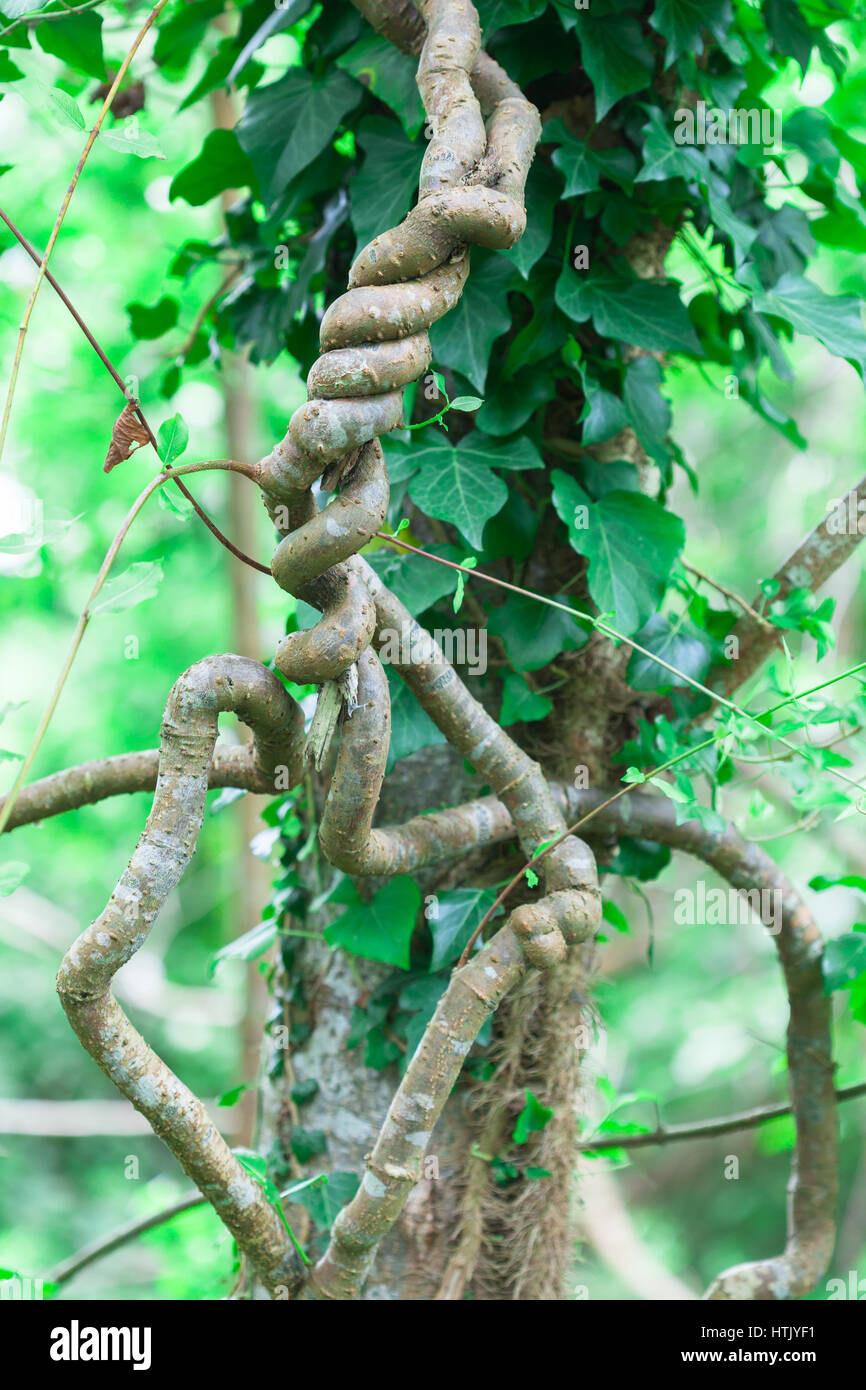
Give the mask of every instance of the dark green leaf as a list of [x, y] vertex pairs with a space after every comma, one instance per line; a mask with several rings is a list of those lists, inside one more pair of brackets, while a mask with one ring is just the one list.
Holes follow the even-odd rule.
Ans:
[[797, 331], [816, 338], [832, 353], [851, 361], [863, 377], [866, 370], [866, 342], [859, 301], [851, 296], [830, 296], [811, 282], [797, 275], [785, 274], [772, 289], [755, 296], [753, 303], [756, 310], [783, 318]]
[[429, 334], [436, 364], [441, 368], [448, 367], [464, 376], [479, 393], [484, 394], [491, 349], [494, 341], [509, 328], [511, 320], [507, 304], [507, 292], [514, 278], [514, 267], [502, 257], [490, 256], [484, 261], [473, 265], [466, 288], [457, 306], [435, 324]]
[[[349, 73], [398, 115], [408, 135], [414, 137], [420, 129], [425, 118], [416, 80], [417, 63], [415, 59], [403, 53], [385, 38], [368, 31], [337, 59], [337, 66]], [[383, 222], [382, 227], [392, 226], [392, 222]]]
[[730, 24], [730, 0], [657, 0], [649, 24], [665, 38], [667, 43], [665, 63], [666, 67], [683, 53], [694, 53], [699, 54], [703, 52], [702, 31], [709, 29], [719, 38], [724, 38]]
[[649, 350], [684, 351], [700, 357], [703, 353], [675, 283], [631, 282], [610, 276], [583, 278], [567, 265], [556, 284], [556, 302], [565, 314], [579, 324], [591, 317], [596, 330], [601, 336], [620, 340]]
[[335, 922], [325, 928], [324, 936], [332, 947], [341, 947], [360, 957], [408, 969], [410, 961], [410, 943], [421, 902], [421, 894], [413, 879], [400, 875], [393, 878], [375, 894], [371, 903], [349, 906]]
[[201, 206], [223, 191], [250, 186], [254, 179], [253, 166], [240, 146], [234, 130], [216, 129], [207, 136], [198, 156], [178, 172], [171, 184], [168, 194], [171, 200], [182, 198], [193, 206]]
[[553, 1109], [542, 1105], [531, 1091], [526, 1090], [526, 1104], [518, 1116], [512, 1136], [514, 1143], [522, 1145], [526, 1143], [531, 1133], [543, 1131], [546, 1126], [555, 1113]]
[[[501, 637], [514, 667], [518, 671], [538, 669], [550, 663], [563, 650], [576, 650], [585, 644], [586, 636], [575, 620], [560, 609], [555, 609], [523, 595], [509, 595], [504, 604], [490, 612], [488, 626], [489, 634]], [[559, 594], [558, 601], [567, 603], [567, 599]]]
[[866, 970], [866, 931], [856, 931], [842, 935], [826, 942], [822, 962], [822, 966], [825, 994], [850, 987]]
[[386, 667], [391, 695], [391, 732], [387, 768], [389, 772], [397, 762], [421, 749], [446, 742], [445, 737], [422, 708], [413, 694], [390, 668]]
[[430, 516], [449, 522], [457, 527], [473, 547], [481, 549], [484, 523], [502, 508], [508, 496], [507, 486], [491, 469], [486, 457], [480, 457], [470, 449], [442, 444], [438, 448], [434, 457], [428, 455], [420, 471], [411, 481], [409, 491], [413, 501]]
[[623, 395], [630, 422], [639, 440], [649, 457], [662, 466], [666, 463], [670, 455], [665, 442], [671, 427], [672, 415], [669, 403], [661, 393], [663, 378], [662, 368], [653, 357], [640, 357], [629, 365], [626, 372]]
[[409, 209], [417, 186], [423, 150], [408, 141], [396, 123], [376, 116], [365, 119], [360, 125], [357, 136], [359, 146], [365, 156], [363, 164], [351, 183], [351, 218], [358, 240], [358, 246], [363, 247], [375, 236], [400, 222]]
[[[654, 613], [636, 635], [635, 640], [652, 653], [694, 680], [703, 681], [714, 657], [714, 646], [709, 637], [686, 616], [672, 621], [660, 613]], [[627, 668], [626, 679], [634, 690], [663, 690], [673, 687], [687, 687], [689, 682], [677, 678], [669, 671], [640, 652], [634, 652]]]
[[436, 895], [435, 911], [427, 919], [433, 939], [433, 949], [430, 967], [431, 974], [443, 969], [460, 955], [482, 918], [494, 903], [496, 895], [495, 890], [470, 888], [445, 891]]
[[358, 85], [343, 72], [333, 68], [324, 79], [316, 79], [306, 69], [292, 69], [279, 81], [253, 92], [237, 128], [237, 136], [256, 173], [262, 194], [269, 208], [273, 208], [291, 180], [324, 150], [332, 139], [342, 118], [357, 104], [360, 97]]
[[150, 340], [158, 338], [177, 324], [179, 313], [179, 304], [177, 300], [165, 295], [153, 307], [136, 302], [126, 305], [130, 320], [130, 329], [134, 337], [141, 340]]
[[639, 22], [631, 16], [604, 15], [598, 18], [588, 11], [581, 14], [576, 30], [584, 69], [591, 82], [595, 96], [596, 120], [600, 121], [617, 101], [646, 87], [649, 83], [653, 68], [652, 52], [642, 34]]
[[641, 493], [612, 491], [594, 504], [572, 476], [555, 469], [552, 474], [554, 504], [559, 515], [568, 528], [570, 544], [588, 559], [590, 596], [602, 612], [615, 612], [614, 625], [630, 636], [650, 617], [662, 597], [674, 562], [684, 543], [683, 521]]
[[549, 698], [532, 690], [523, 676], [517, 673], [508, 673], [504, 678], [502, 704], [500, 714], [500, 722], [503, 727], [508, 727], [518, 722], [531, 722], [545, 718], [552, 712], [553, 704]]

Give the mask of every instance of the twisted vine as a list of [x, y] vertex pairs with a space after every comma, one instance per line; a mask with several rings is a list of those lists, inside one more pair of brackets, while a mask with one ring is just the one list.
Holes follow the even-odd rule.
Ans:
[[[320, 824], [321, 847], [332, 864], [354, 874], [393, 874], [515, 831], [526, 856], [565, 831], [562, 802], [540, 770], [473, 698], [435, 644], [358, 554], [386, 518], [389, 481], [378, 437], [401, 424], [403, 388], [430, 367], [429, 327], [457, 303], [467, 279], [471, 244], [502, 250], [514, 245], [524, 230], [523, 188], [540, 129], [538, 114], [498, 65], [481, 52], [477, 13], [467, 0], [354, 0], [375, 27], [419, 59], [418, 83], [433, 133], [421, 169], [418, 204], [397, 228], [385, 231], [360, 252], [351, 268], [348, 290], [325, 312], [320, 333], [322, 353], [308, 376], [308, 401], [292, 416], [286, 437], [254, 470], [280, 537], [270, 568], [276, 583], [323, 614], [314, 628], [285, 636], [276, 652], [276, 667], [289, 680], [321, 685], [320, 710], [331, 710], [320, 746], [333, 735], [336, 711], [344, 707], [339, 749]], [[303, 730], [299, 711], [276, 676], [255, 663], [229, 655], [200, 662], [177, 681], [165, 711], [154, 805], [138, 847], [105, 910], [68, 952], [57, 978], [62, 1004], [83, 1045], [151, 1124], [217, 1211], [271, 1294], [299, 1294], [305, 1275], [280, 1215], [217, 1134], [204, 1107], [144, 1042], [109, 993], [112, 976], [138, 949], [194, 851], [209, 781], [273, 788], [278, 767], [295, 783], [301, 778]], [[310, 1276], [318, 1297], [356, 1298], [384, 1237], [420, 1176], [427, 1142], [482, 1024], [531, 969], [546, 970], [594, 935], [601, 912], [594, 859], [586, 845], [572, 834], [540, 862], [541, 897], [513, 910], [491, 940], [454, 974], [393, 1098], [356, 1195], [335, 1220], [329, 1246]], [[833, 1153], [824, 1143], [833, 1117], [827, 1017], [814, 978], [820, 943], [791, 905], [789, 931], [778, 944], [793, 1009], [789, 1049], [800, 1143], [788, 1248], [780, 1259], [720, 1275], [709, 1297], [796, 1297], [821, 1271], [832, 1239]], [[389, 751], [389, 688], [376, 648], [394, 627], [410, 637], [399, 673], [436, 725], [491, 786], [492, 798], [384, 831], [372, 827]], [[230, 768], [213, 758], [219, 710], [232, 709], [254, 729], [254, 751]], [[86, 778], [58, 793], [68, 806], [89, 800]], [[153, 774], [149, 765], [117, 768], [119, 784]], [[317, 481], [334, 499], [319, 511], [311, 486]], [[818, 1103], [826, 1120], [809, 1124]]]

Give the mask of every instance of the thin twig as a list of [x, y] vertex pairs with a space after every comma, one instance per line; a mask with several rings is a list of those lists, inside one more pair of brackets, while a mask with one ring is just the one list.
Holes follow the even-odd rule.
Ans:
[[193, 344], [209, 312], [242, 273], [242, 265], [235, 264], [223, 278], [216, 290], [208, 297], [197, 313], [190, 329], [184, 341], [177, 350], [166, 355], [176, 359], [185, 359]]
[[[4, 830], [21, 788], [24, 784], [54, 713], [92, 614], [92, 606], [107, 579], [121, 545], [134, 520], [150, 496], [174, 476], [171, 472], [161, 472], [145, 487], [131, 507], [105, 555], [84, 609], [79, 618], [61, 670], [42, 718], [13, 785], [0, 812], [0, 835]], [[229, 460], [184, 464], [174, 472], [181, 474], [213, 470], [237, 471], [255, 480], [257, 473], [256, 465], [248, 465]]]
[[[46, 267], [44, 276], [65, 306], [103, 364], [126, 398], [129, 399], [124, 381], [65, 292], [51, 273]], [[176, 485], [184, 497], [189, 501], [196, 513], [219, 542], [238, 559], [260, 572], [270, 574], [270, 569], [245, 553], [224, 535], [186, 486], [176, 477]], [[2, 208], [0, 208], [0, 217], [30, 257], [38, 265], [43, 264], [40, 255]], [[139, 404], [135, 404], [135, 412], [147, 432], [150, 444], [158, 454], [158, 448], [156, 438]]]
[[[474, 944], [499, 908], [524, 876], [528, 868], [534, 870], [538, 863], [567, 838], [576, 833], [602, 811], [626, 795], [637, 786], [653, 780], [680, 762], [691, 757], [718, 742], [725, 736], [724, 730], [719, 730], [705, 740], [683, 751], [659, 766], [643, 771], [643, 781], [628, 783], [598, 806], [592, 809], [550, 842], [532, 858], [526, 861], [508, 883], [482, 918], [466, 945], [456, 968], [462, 967], [468, 960]], [[813, 690], [795, 693], [756, 716], [747, 716], [759, 723], [786, 705], [815, 691]], [[816, 688], [822, 689], [862, 668], [866, 663], [861, 664]]]
[[777, 628], [734, 591], [709, 576], [685, 559], [681, 559], [681, 566], [699, 579], [708, 584], [736, 604], [759, 624], [769, 632], [778, 633]]
[[101, 4], [103, 0], [86, 0], [88, 2], [74, 7], [65, 6], [61, 11], [36, 11], [20, 16], [0, 31], [0, 39], [20, 25], [31, 23], [35, 21], [39, 23], [65, 18], [91, 10]]
[[[43, 1276], [44, 1283], [59, 1287], [68, 1282], [81, 1270], [149, 1231], [186, 1212], [208, 1204], [209, 1199], [197, 1191], [177, 1200], [170, 1206], [148, 1216], [127, 1224], [109, 1235], [88, 1245], [54, 1267]], [[282, 1200], [292, 1195], [293, 1187], [279, 1193]]]
[[[476, 579], [480, 579], [565, 612], [577, 619], [588, 622], [597, 630], [634, 650], [671, 673], [714, 703], [719, 704], [740, 717], [758, 726], [763, 737], [774, 739], [799, 756], [805, 756], [802, 749], [785, 737], [767, 726], [765, 722], [766, 716], [791, 701], [786, 700], [757, 716], [697, 680], [602, 620], [583, 611], [480, 571], [435, 555], [383, 532], [375, 532], [376, 537]], [[823, 771], [863, 794], [863, 785], [834, 768], [828, 767]], [[797, 700], [825, 687], [830, 681], [791, 697]], [[866, 662], [861, 662], [843, 674], [847, 675], [866, 668]]]
[[[791, 1103], [780, 1104], [757, 1108], [727, 1117], [666, 1127], [662, 1125], [652, 1132], [623, 1135], [599, 1135], [578, 1144], [578, 1148], [585, 1152], [600, 1151], [612, 1149], [630, 1149], [694, 1139], [706, 1138], [756, 1127], [765, 1121], [784, 1116], [792, 1112]], [[841, 1103], [866, 1094], [866, 1082], [862, 1082], [836, 1090], [836, 1101]]]
[[112, 83], [101, 109], [89, 134], [62, 202], [39, 267], [38, 273], [19, 328], [19, 332], [0, 430], [0, 458], [4, 449], [16, 384], [21, 362], [24, 342], [37, 296], [46, 272], [47, 264], [56, 242], [64, 219], [87, 158], [111, 106], [118, 89], [141, 43], [157, 17], [168, 1], [159, 0], [137, 34]]

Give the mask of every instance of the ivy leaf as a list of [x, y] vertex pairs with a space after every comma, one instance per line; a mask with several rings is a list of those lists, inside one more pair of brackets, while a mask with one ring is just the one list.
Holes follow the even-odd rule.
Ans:
[[635, 179], [636, 183], [663, 181], [678, 177], [688, 180], [707, 180], [709, 166], [704, 152], [692, 146], [677, 144], [664, 114], [657, 108], [652, 108], [649, 113], [649, 119], [642, 131], [644, 137], [643, 158], [640, 170]]
[[588, 412], [582, 422], [582, 442], [586, 446], [608, 440], [625, 428], [628, 423], [628, 418], [623, 402], [612, 393], [596, 386], [587, 377], [584, 380]]
[[251, 186], [255, 179], [252, 163], [240, 145], [235, 130], [217, 129], [208, 134], [198, 155], [175, 175], [169, 190], [169, 198], [172, 202], [180, 197], [192, 206], [201, 206], [223, 191]]
[[433, 939], [433, 949], [429, 969], [431, 974], [445, 968], [460, 955], [482, 918], [494, 903], [496, 896], [495, 890], [470, 888], [445, 891], [437, 894], [435, 915], [427, 919]]
[[325, 1182], [318, 1185], [299, 1188], [296, 1195], [292, 1194], [292, 1200], [306, 1209], [315, 1225], [320, 1229], [329, 1230], [339, 1212], [355, 1195], [360, 1184], [358, 1177], [354, 1172], [338, 1170], [327, 1175]]
[[42, 51], [56, 58], [76, 71], [98, 80], [105, 79], [106, 72], [102, 40], [102, 16], [90, 11], [65, 17], [61, 23], [45, 22], [36, 26], [35, 37]]
[[552, 712], [553, 706], [552, 701], [546, 696], [531, 690], [524, 677], [517, 673], [509, 672], [504, 678], [502, 704], [499, 719], [500, 724], [506, 728], [518, 722], [532, 722], [545, 718]]
[[48, 114], [52, 114], [58, 119], [60, 123], [81, 130], [86, 129], [86, 121], [78, 105], [71, 96], [60, 88], [50, 87], [36, 79], [31, 79], [32, 84], [44, 93], [50, 104], [50, 110]]
[[798, 275], [785, 274], [773, 288], [754, 296], [753, 306], [757, 311], [783, 318], [797, 331], [816, 338], [832, 353], [850, 361], [866, 380], [866, 340], [861, 315], [860, 303], [854, 296], [829, 296], [813, 283]]
[[269, 13], [265, 19], [253, 32], [245, 44], [227, 75], [224, 83], [228, 87], [232, 86], [254, 54], [269, 38], [297, 22], [311, 7], [312, 0], [282, 0], [280, 6]]
[[861, 929], [832, 939], [826, 942], [822, 960], [822, 969], [824, 984], [824, 992], [828, 994], [838, 990], [850, 987], [866, 970], [866, 929]]
[[[458, 572], [443, 565], [418, 560], [417, 556], [405, 553], [400, 554], [386, 546], [366, 556], [369, 562], [381, 579], [415, 618], [440, 599], [454, 592], [459, 577]], [[431, 553], [456, 562], [461, 559], [461, 552], [455, 547], [447, 545], [431, 545], [424, 548]]]
[[528, 279], [532, 269], [550, 245], [555, 211], [561, 196], [559, 179], [542, 160], [535, 160], [531, 167], [525, 190], [525, 203], [527, 219], [526, 230], [516, 245], [504, 254], [516, 267], [523, 278]]
[[581, 324], [591, 317], [599, 336], [618, 339], [648, 350], [683, 351], [703, 357], [701, 347], [675, 284], [644, 281], [629, 281], [611, 276], [581, 277], [570, 266], [566, 266], [558, 279], [555, 292], [556, 303], [568, 317]]
[[161, 336], [177, 324], [180, 306], [177, 300], [169, 296], [163, 296], [154, 306], [148, 306], [138, 302], [132, 302], [125, 307], [130, 319], [130, 330], [135, 338], [141, 340], [152, 340]]
[[123, 611], [155, 597], [163, 578], [162, 562], [158, 560], [146, 562], [136, 562], [129, 566], [121, 575], [107, 582], [102, 591], [103, 597], [92, 606], [91, 612], [94, 616], [97, 612], [108, 613]]
[[429, 457], [410, 484], [409, 491], [412, 500], [428, 515], [455, 525], [475, 549], [481, 549], [484, 523], [504, 506], [508, 496], [507, 486], [491, 469], [487, 463], [466, 449], [440, 445], [433, 460]]
[[[671, 620], [660, 613], [654, 613], [636, 635], [636, 640], [649, 651], [695, 680], [703, 681], [714, 655], [713, 645], [707, 634], [699, 628], [687, 617]], [[627, 668], [626, 679], [634, 690], [664, 690], [673, 687], [687, 687], [688, 682], [679, 679], [666, 669], [640, 652], [634, 652]]]
[[529, 1137], [530, 1133], [543, 1131], [550, 1120], [554, 1115], [554, 1110], [543, 1105], [530, 1090], [526, 1090], [526, 1104], [518, 1116], [516, 1122], [512, 1137], [514, 1143], [524, 1145]]
[[776, 49], [779, 53], [793, 57], [800, 67], [804, 79], [809, 63], [814, 40], [814, 32], [808, 24], [795, 0], [766, 0], [763, 10], [766, 27], [772, 38]]
[[486, 37], [504, 27], [523, 24], [539, 16], [546, 7], [547, 0], [479, 0], [476, 6], [481, 24], [483, 36]]
[[29, 865], [20, 861], [10, 861], [0, 866], [0, 896], [9, 896], [19, 887], [23, 880], [29, 872]]
[[568, 529], [570, 544], [589, 561], [589, 591], [599, 610], [616, 613], [616, 626], [630, 636], [650, 617], [663, 596], [672, 566], [684, 543], [684, 522], [641, 493], [613, 490], [594, 504], [576, 481], [562, 470], [552, 470], [554, 506]]
[[290, 181], [325, 149], [333, 137], [342, 118], [359, 102], [359, 86], [345, 73], [333, 68], [323, 79], [316, 79], [304, 68], [292, 68], [282, 80], [252, 92], [237, 128], [238, 142], [253, 166], [265, 201], [272, 209]]
[[422, 153], [418, 147], [408, 142], [393, 121], [373, 116], [362, 121], [357, 133], [358, 144], [365, 156], [363, 165], [351, 182], [351, 218], [358, 240], [358, 247], [364, 247], [374, 237], [386, 229], [398, 224], [411, 206], [413, 195], [417, 189]]
[[217, 951], [212, 957], [210, 963], [210, 974], [214, 975], [229, 960], [252, 961], [267, 951], [274, 943], [278, 934], [278, 920], [274, 917], [261, 922]]
[[557, 118], [544, 125], [543, 141], [558, 140], [561, 146], [552, 155], [552, 164], [560, 170], [565, 178], [563, 194], [566, 198], [583, 195], [599, 188], [600, 177], [607, 177], [630, 190], [634, 179], [636, 164], [634, 155], [625, 148], [619, 148], [598, 150], [591, 148], [569, 131], [561, 119]]
[[332, 947], [342, 947], [354, 955], [407, 969], [410, 963], [410, 943], [421, 902], [420, 891], [412, 878], [405, 875], [397, 875], [376, 893], [371, 903], [350, 905], [337, 920], [323, 930], [325, 938]]
[[503, 257], [489, 256], [486, 260], [474, 265], [465, 290], [456, 307], [429, 330], [434, 359], [464, 376], [479, 393], [484, 393], [492, 345], [512, 324], [507, 302], [507, 292], [514, 278], [514, 266]]
[[184, 453], [189, 441], [189, 431], [183, 416], [177, 412], [171, 419], [162, 422], [157, 431], [157, 450], [160, 458], [164, 464], [169, 465], [176, 459]]
[[[347, 72], [396, 113], [408, 135], [414, 138], [424, 123], [425, 115], [416, 80], [417, 63], [412, 57], [399, 51], [391, 42], [377, 34], [365, 33], [336, 60], [336, 66]], [[382, 221], [382, 229], [394, 224], [390, 221]]]
[[588, 12], [582, 15], [576, 30], [584, 69], [591, 82], [595, 96], [596, 120], [600, 122], [617, 101], [646, 87], [650, 80], [654, 65], [652, 53], [642, 34], [639, 22], [631, 16], [604, 15], [599, 18]]
[[299, 314], [303, 317], [310, 307], [312, 281], [324, 268], [333, 235], [346, 219], [349, 209], [349, 201], [345, 191], [341, 188], [337, 194], [326, 202], [321, 214], [321, 224], [306, 243], [306, 251], [296, 271], [285, 302], [286, 315], [292, 317]]
[[661, 393], [663, 374], [660, 364], [652, 357], [641, 357], [630, 364], [626, 371], [623, 395], [624, 402], [630, 421], [639, 441], [649, 456], [657, 463], [663, 466], [669, 460], [670, 454], [665, 442], [671, 428], [672, 414], [669, 403]]
[[[490, 612], [488, 623], [488, 633], [502, 638], [512, 665], [519, 671], [538, 669], [550, 663], [561, 651], [578, 649], [586, 643], [586, 634], [569, 614], [542, 604], [529, 596], [509, 594], [504, 604]], [[566, 596], [557, 595], [558, 601], [568, 603]]]
[[102, 143], [123, 153], [131, 153], [140, 158], [150, 158], [165, 159], [166, 156], [155, 136], [149, 132], [135, 129], [131, 126], [122, 126], [109, 131], [101, 131], [99, 137]]
[[672, 62], [683, 53], [701, 54], [703, 50], [702, 31], [708, 27], [720, 41], [725, 38], [731, 23], [730, 0], [656, 0], [654, 12], [648, 23], [667, 40], [665, 66], [669, 67]]
[[390, 668], [386, 667], [390, 687], [391, 705], [391, 737], [386, 771], [390, 772], [397, 762], [421, 749], [444, 743], [446, 738], [422, 708], [412, 693]]
[[[506, 441], [491, 438], [478, 430], [473, 430], [462, 439], [456, 448], [462, 460], [469, 460], [487, 467], [494, 467], [506, 470], [531, 470], [543, 468], [544, 464], [537, 447], [526, 435], [521, 435], [512, 440]], [[476, 398], [463, 398], [475, 402]], [[476, 408], [474, 403], [470, 408]]]

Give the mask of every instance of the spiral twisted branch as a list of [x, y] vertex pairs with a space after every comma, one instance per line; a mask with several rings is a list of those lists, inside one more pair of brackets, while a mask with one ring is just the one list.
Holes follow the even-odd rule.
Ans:
[[[387, 680], [374, 646], [383, 628], [401, 625], [413, 633], [411, 661], [400, 673], [447, 738], [469, 758], [506, 805], [527, 854], [564, 831], [564, 821], [542, 772], [508, 737], [466, 689], [440, 651], [357, 554], [385, 519], [389, 482], [378, 436], [401, 423], [403, 389], [431, 364], [427, 329], [459, 300], [468, 272], [468, 245], [510, 248], [524, 230], [523, 188], [540, 127], [537, 113], [496, 64], [480, 55], [478, 17], [468, 0], [430, 0], [419, 7], [428, 27], [417, 78], [434, 132], [422, 166], [418, 204], [399, 227], [386, 231], [361, 251], [352, 268], [349, 289], [327, 312], [321, 326], [322, 354], [308, 376], [308, 401], [292, 417], [286, 437], [253, 472], [281, 536], [270, 567], [279, 586], [323, 612], [314, 629], [285, 636], [276, 653], [277, 668], [294, 681], [336, 686], [347, 707], [340, 750], [323, 814], [319, 837], [331, 863], [357, 873], [396, 872], [395, 840], [371, 829], [387, 760], [390, 720]], [[138, 1035], [108, 992], [113, 973], [135, 953], [193, 854], [201, 822], [219, 709], [235, 709], [258, 734], [250, 781], [269, 782], [278, 758], [291, 783], [300, 780], [300, 714], [274, 675], [235, 656], [202, 661], [177, 682], [165, 712], [156, 795], [145, 833], [104, 913], [76, 942], [61, 965], [57, 991], [81, 1042], [168, 1144], [222, 1218], [270, 1291], [298, 1292], [303, 1276], [280, 1218], [213, 1129], [204, 1108]], [[390, 1229], [420, 1173], [424, 1148], [481, 1025], [528, 968], [546, 969], [593, 933], [601, 915], [594, 862], [586, 846], [571, 836], [540, 865], [544, 896], [534, 905], [517, 908], [485, 948], [454, 976], [394, 1098], [357, 1196], [338, 1217], [330, 1246], [313, 1276], [320, 1297], [342, 1299], [357, 1295], [381, 1237]], [[320, 512], [310, 489], [315, 480], [337, 496]]]

